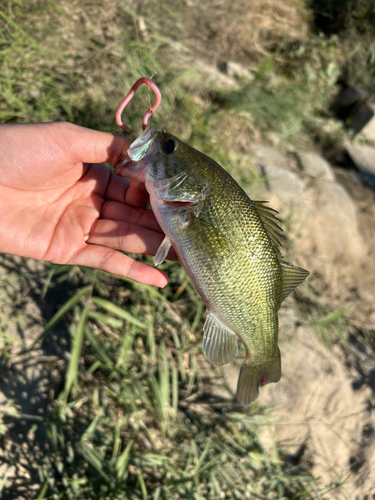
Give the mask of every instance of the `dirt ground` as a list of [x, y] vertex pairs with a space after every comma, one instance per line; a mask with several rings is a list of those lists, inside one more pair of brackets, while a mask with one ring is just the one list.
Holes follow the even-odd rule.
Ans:
[[0, 266], [1, 293], [0, 298], [0, 324], [7, 334], [2, 336], [0, 348], [0, 418], [6, 426], [7, 430], [5, 434], [0, 436], [0, 481], [5, 479], [8, 486], [0, 498], [17, 499], [35, 498], [39, 488], [38, 467], [47, 460], [50, 444], [45, 428], [40, 424], [50, 412], [50, 406], [61, 389], [67, 364], [66, 356], [69, 351], [69, 336], [62, 323], [36, 347], [28, 352], [28, 348], [38, 339], [46, 323], [51, 317], [59, 305], [67, 299], [69, 292], [63, 285], [53, 292], [54, 300], [43, 301], [40, 296], [50, 265], [46, 263], [5, 255], [0, 255]]

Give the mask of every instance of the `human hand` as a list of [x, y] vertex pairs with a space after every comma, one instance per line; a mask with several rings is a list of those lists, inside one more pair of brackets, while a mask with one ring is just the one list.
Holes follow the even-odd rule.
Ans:
[[116, 176], [103, 162], [116, 163], [121, 154], [131, 143], [126, 137], [95, 131], [67, 123], [49, 123], [32, 125], [0, 125], [0, 252], [63, 264], [81, 265], [95, 268], [143, 283], [163, 287], [167, 282], [167, 277], [162, 271], [135, 260], [113, 249], [142, 254], [155, 254], [164, 236], [151, 210], [146, 210], [148, 196], [143, 184], [131, 182]]

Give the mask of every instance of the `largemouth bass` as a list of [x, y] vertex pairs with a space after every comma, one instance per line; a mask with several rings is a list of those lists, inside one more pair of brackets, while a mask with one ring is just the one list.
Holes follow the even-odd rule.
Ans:
[[207, 317], [204, 325], [203, 351], [208, 361], [215, 365], [223, 365], [232, 362], [238, 352], [238, 339], [243, 343], [246, 353], [240, 372], [237, 389], [237, 397], [240, 404], [245, 405], [256, 399], [260, 385], [279, 381], [281, 374], [281, 363], [278, 345], [278, 311], [283, 300], [308, 276], [309, 272], [285, 262], [279, 248], [281, 233], [275, 211], [265, 205], [264, 201], [252, 201], [230, 175], [213, 160], [166, 132], [162, 133], [149, 126], [129, 148], [127, 158], [116, 165], [115, 170], [117, 175], [145, 183], [153, 211], [166, 236], [154, 258], [155, 266], [164, 261], [171, 246], [175, 249], [181, 263], [197, 289], [207, 308]]

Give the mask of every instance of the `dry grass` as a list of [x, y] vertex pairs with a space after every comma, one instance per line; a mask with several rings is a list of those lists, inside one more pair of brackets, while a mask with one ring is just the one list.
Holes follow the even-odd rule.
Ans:
[[[179, 0], [175, 12], [179, 13], [174, 19], [162, 15], [162, 6], [157, 14], [157, 19], [146, 19], [151, 25], [151, 32], [156, 26], [161, 32], [173, 33], [183, 45], [194, 52], [197, 57], [214, 62], [233, 60], [255, 66], [272, 50], [285, 39], [303, 42], [307, 40], [309, 29], [309, 14], [302, 0], [289, 0], [282, 2], [275, 0], [255, 0], [250, 3], [246, 0], [235, 0], [231, 2], [223, 0], [208, 0], [204, 2], [197, 0], [189, 0], [185, 2]], [[148, 2], [144, 2], [142, 12], [146, 15]]]
[[251, 9], [248, 1], [238, 0], [232, 3], [214, 0], [210, 6], [203, 21], [207, 26], [205, 32], [209, 31], [210, 35], [208, 54], [213, 54], [218, 60], [234, 60], [243, 62], [256, 66], [269, 52], [286, 39], [291, 40], [306, 41], [308, 32], [308, 15], [301, 2], [293, 1], [281, 2], [274, 0], [255, 0], [251, 2]]

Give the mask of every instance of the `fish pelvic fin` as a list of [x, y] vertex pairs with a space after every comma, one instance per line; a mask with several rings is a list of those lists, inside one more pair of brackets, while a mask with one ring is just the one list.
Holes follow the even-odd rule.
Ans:
[[166, 258], [170, 249], [172, 244], [168, 236], [165, 236], [165, 237], [158, 249], [154, 257], [153, 262], [155, 266], [157, 266], [163, 262]]
[[259, 385], [263, 386], [271, 382], [279, 382], [281, 375], [281, 358], [279, 348], [276, 357], [264, 363], [257, 365], [253, 365], [249, 362], [245, 361], [242, 366], [240, 371], [237, 388], [237, 398], [239, 403], [243, 406], [252, 402], [257, 398], [259, 391]]
[[238, 352], [237, 337], [235, 334], [219, 321], [217, 317], [209, 311], [203, 328], [204, 332], [204, 336], [202, 344], [203, 352], [207, 360], [211, 363], [218, 366], [230, 363], [236, 357]]

